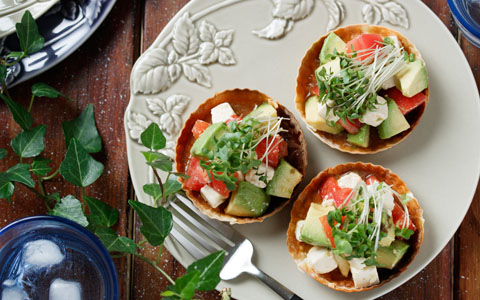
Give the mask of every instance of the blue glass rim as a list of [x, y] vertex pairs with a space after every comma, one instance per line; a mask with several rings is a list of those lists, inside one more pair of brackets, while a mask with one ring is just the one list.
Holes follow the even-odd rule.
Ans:
[[468, 21], [472, 18], [467, 14], [466, 7], [459, 3], [461, 1], [466, 1], [464, 0], [447, 0], [447, 2], [454, 17], [456, 21], [460, 23], [464, 28], [472, 34], [479, 38], [480, 38], [480, 27], [475, 25]]
[[44, 215], [39, 215], [37, 216], [32, 216], [23, 218], [15, 221], [7, 225], [0, 229], [0, 236], [6, 232], [20, 225], [36, 221], [51, 221], [63, 224], [68, 226], [72, 228], [80, 234], [84, 236], [89, 240], [97, 247], [100, 252], [102, 257], [107, 267], [107, 272], [111, 277], [115, 286], [112, 289], [112, 293], [113, 299], [119, 299], [119, 290], [118, 277], [115, 266], [111, 257], [108, 251], [100, 240], [92, 233], [77, 223], [65, 218], [56, 216]]

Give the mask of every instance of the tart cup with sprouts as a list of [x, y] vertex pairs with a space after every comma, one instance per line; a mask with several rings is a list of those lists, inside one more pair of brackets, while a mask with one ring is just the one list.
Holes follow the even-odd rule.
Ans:
[[335, 149], [345, 152], [357, 154], [365, 154], [374, 153], [388, 149], [405, 139], [418, 124], [425, 110], [429, 97], [428, 78], [425, 63], [415, 45], [400, 33], [385, 27], [362, 24], [339, 28], [323, 36], [311, 46], [303, 58], [298, 72], [296, 94], [296, 107], [310, 130], [323, 142]]
[[[298, 197], [294, 204], [287, 234], [287, 244], [289, 252], [300, 269], [319, 282], [333, 289], [346, 292], [356, 292], [368, 290], [381, 286], [399, 275], [406, 270], [417, 254], [423, 241], [424, 227], [423, 212], [418, 202], [403, 181], [391, 171], [380, 166], [358, 162], [338, 165], [323, 171], [314, 178]], [[362, 200], [369, 197], [368, 202]]]
[[176, 153], [176, 171], [189, 175], [188, 179], [180, 179], [187, 196], [200, 211], [211, 218], [232, 223], [247, 223], [260, 222], [278, 212], [300, 193], [298, 185], [305, 175], [307, 160], [306, 142], [300, 126], [293, 114], [280, 104], [261, 92], [245, 89], [234, 89], [218, 93], [200, 105], [187, 119], [177, 142]]

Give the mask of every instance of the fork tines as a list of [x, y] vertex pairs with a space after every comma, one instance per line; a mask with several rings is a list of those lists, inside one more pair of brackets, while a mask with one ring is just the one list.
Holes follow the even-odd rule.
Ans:
[[178, 201], [172, 200], [168, 209], [172, 212], [174, 226], [172, 229], [171, 234], [178, 243], [183, 246], [188, 253], [195, 259], [201, 258], [209, 254], [222, 249], [228, 253], [237, 244], [245, 239], [242, 235], [229, 226], [219, 221], [211, 219], [204, 215], [193, 205], [189, 199], [182, 195], [178, 194], [175, 196]]

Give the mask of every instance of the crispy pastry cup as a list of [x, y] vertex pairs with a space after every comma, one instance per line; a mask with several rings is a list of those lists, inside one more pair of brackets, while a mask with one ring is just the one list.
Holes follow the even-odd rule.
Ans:
[[[178, 172], [186, 173], [191, 148], [195, 140], [191, 130], [197, 120], [202, 120], [207, 122], [211, 122], [211, 109], [220, 104], [226, 102], [230, 104], [237, 115], [245, 116], [257, 106], [263, 103], [268, 102], [276, 108], [278, 116], [290, 119], [282, 122], [281, 127], [289, 131], [279, 134], [288, 142], [288, 152], [287, 161], [305, 176], [307, 160], [307, 153], [306, 142], [303, 133], [299, 124], [292, 113], [283, 106], [261, 92], [245, 89], [237, 89], [233, 90], [227, 90], [217, 94], [200, 105], [188, 118], [183, 128], [177, 141], [176, 154], [176, 167]], [[278, 212], [288, 204], [290, 200], [295, 198], [300, 191], [298, 184], [290, 199], [281, 198], [272, 196], [268, 209], [262, 216], [256, 217], [240, 217], [227, 214], [223, 211], [228, 204], [228, 200], [216, 208], [212, 208], [203, 198], [198, 192], [185, 189], [187, 195], [201, 212], [211, 218], [229, 222], [233, 224], [238, 224], [260, 222]], [[184, 179], [180, 180], [184, 183]]]
[[291, 218], [287, 234], [287, 243], [288, 249], [291, 255], [300, 269], [319, 282], [335, 290], [347, 292], [358, 292], [372, 289], [381, 286], [399, 275], [406, 270], [417, 254], [423, 241], [424, 231], [424, 226], [423, 211], [414, 197], [406, 204], [411, 218], [417, 229], [408, 242], [410, 246], [407, 252], [397, 266], [392, 270], [382, 268], [378, 268], [380, 283], [366, 288], [355, 288], [351, 273], [347, 278], [342, 275], [338, 268], [331, 272], [324, 274], [318, 274], [310, 267], [302, 263], [306, 257], [308, 252], [313, 246], [306, 243], [301, 242], [296, 239], [295, 232], [297, 222], [305, 219], [311, 203], [321, 203], [322, 201], [319, 192], [322, 185], [328, 177], [333, 176], [337, 179], [342, 175], [348, 172], [353, 171], [357, 173], [364, 178], [368, 175], [375, 175], [379, 181], [383, 181], [392, 186], [394, 190], [401, 194], [409, 192], [409, 190], [405, 183], [395, 174], [389, 170], [377, 165], [358, 162], [338, 165], [332, 168], [327, 168], [315, 177], [300, 194], [294, 204], [291, 214]]
[[[413, 130], [418, 124], [425, 110], [429, 97], [429, 87], [424, 92], [427, 98], [425, 102], [414, 110], [406, 115], [407, 120], [410, 124], [410, 128], [388, 139], [383, 140], [378, 137], [377, 130], [371, 128], [371, 142], [369, 146], [365, 148], [355, 146], [347, 142], [347, 133], [344, 131], [338, 134], [332, 134], [318, 130], [307, 124], [308, 129], [313, 132], [317, 138], [331, 147], [340, 151], [355, 154], [370, 154], [379, 152], [390, 148], [404, 140]], [[305, 103], [311, 95], [310, 92], [311, 87], [316, 84], [314, 72], [319, 65], [319, 54], [323, 45], [324, 41], [330, 32], [329, 32], [312, 45], [305, 55], [302, 61], [298, 72], [296, 94], [296, 107], [306, 123]], [[417, 59], [422, 59], [420, 53], [414, 45], [405, 37], [399, 33], [386, 27], [363, 24], [361, 25], [352, 25], [339, 28], [333, 31], [337, 35], [346, 42], [347, 42], [360, 35], [366, 33], [379, 34], [384, 37], [391, 36], [397, 36], [400, 42], [408, 53], [413, 53]]]

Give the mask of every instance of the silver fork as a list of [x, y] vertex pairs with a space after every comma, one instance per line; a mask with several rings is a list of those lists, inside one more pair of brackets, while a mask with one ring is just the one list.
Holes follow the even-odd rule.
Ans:
[[168, 209], [172, 212], [174, 224], [170, 235], [196, 260], [214, 252], [223, 249], [226, 254], [220, 276], [221, 280], [231, 280], [243, 273], [252, 275], [263, 282], [284, 299], [289, 300], [302, 300], [302, 299], [277, 281], [256, 267], [251, 261], [253, 253], [253, 245], [248, 239], [229, 226], [219, 221], [211, 219], [199, 212], [197, 208], [192, 204], [190, 200], [181, 194], [176, 194], [177, 200], [171, 200]]

